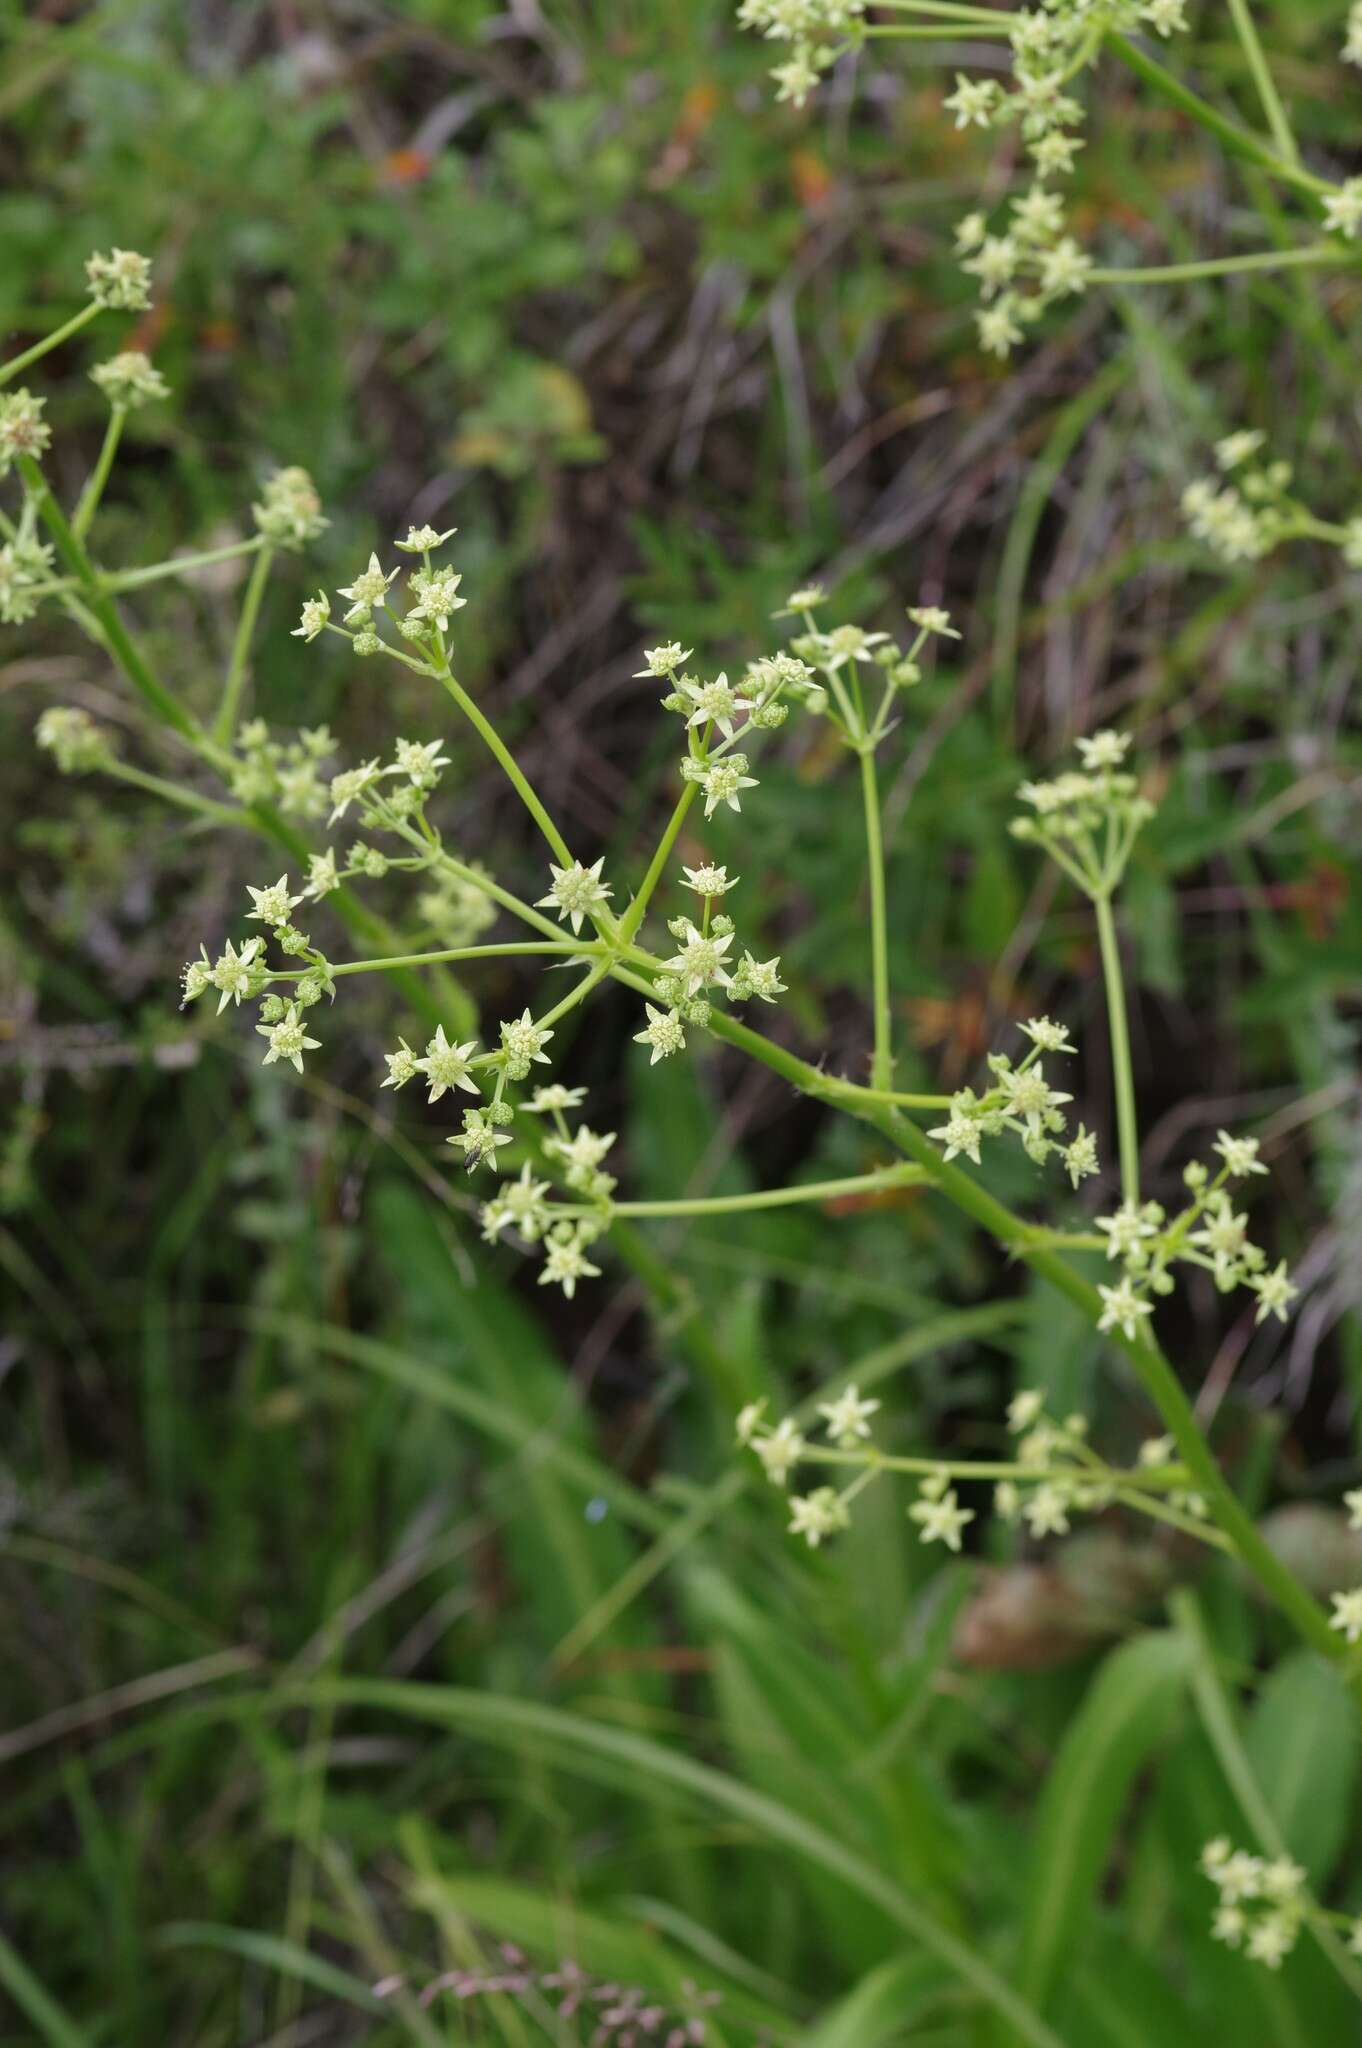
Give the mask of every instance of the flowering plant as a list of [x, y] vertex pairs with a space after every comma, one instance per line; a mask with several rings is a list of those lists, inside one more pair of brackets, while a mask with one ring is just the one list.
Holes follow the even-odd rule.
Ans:
[[[880, 761], [906, 723], [926, 667], [957, 630], [937, 605], [914, 605], [896, 636], [843, 618], [820, 587], [795, 590], [781, 615], [783, 641], [722, 672], [676, 641], [646, 649], [639, 674], [679, 736], [673, 803], [656, 839], [628, 873], [583, 859], [456, 668], [462, 575], [448, 560], [453, 533], [415, 524], [369, 557], [345, 585], [306, 599], [294, 635], [305, 647], [338, 636], [358, 662], [393, 662], [429, 687], [432, 717], [418, 738], [394, 737], [390, 755], [346, 764], [325, 727], [282, 736], [245, 711], [254, 633], [274, 562], [305, 551], [327, 525], [317, 491], [301, 469], [280, 470], [262, 488], [249, 541], [116, 573], [102, 568], [89, 543], [129, 411], [164, 396], [164, 383], [145, 355], [123, 349], [93, 373], [111, 411], [102, 451], [72, 510], [62, 508], [43, 462], [51, 439], [42, 398], [14, 378], [96, 314], [145, 308], [151, 266], [128, 250], [91, 258], [89, 306], [0, 371], [0, 472], [18, 487], [0, 555], [0, 616], [14, 624], [53, 604], [108, 654], [141, 704], [149, 748], [160, 738], [179, 755], [174, 773], [127, 759], [110, 733], [71, 706], [45, 710], [36, 736], [60, 772], [120, 778], [218, 827], [250, 831], [270, 849], [235, 930], [215, 935], [181, 971], [182, 1001], [252, 1008], [264, 1066], [301, 1075], [326, 1045], [346, 980], [386, 975], [428, 1026], [416, 1045], [395, 1032], [377, 1088], [417, 1088], [459, 1121], [446, 1140], [484, 1188], [482, 1232], [539, 1258], [539, 1283], [573, 1294], [601, 1276], [612, 1229], [622, 1223], [924, 1188], [953, 1204], [1078, 1308], [1145, 1390], [1160, 1426], [1132, 1465], [1112, 1465], [1091, 1446], [1082, 1418], [1052, 1416], [1032, 1389], [1011, 1404], [1015, 1456], [987, 1462], [892, 1456], [874, 1442], [877, 1401], [851, 1382], [816, 1404], [820, 1427], [749, 1404], [734, 1419], [739, 1442], [779, 1489], [804, 1465], [826, 1468], [829, 1480], [789, 1497], [789, 1530], [813, 1549], [846, 1528], [858, 1496], [884, 1476], [913, 1480], [905, 1517], [921, 1541], [959, 1551], [985, 1487], [997, 1515], [1042, 1539], [1113, 1503], [1238, 1557], [1307, 1643], [1337, 1661], [1362, 1637], [1362, 1589], [1336, 1594], [1331, 1617], [1268, 1544], [1224, 1477], [1156, 1335], [1156, 1311], [1189, 1265], [1253, 1297], [1255, 1318], [1286, 1317], [1296, 1291], [1283, 1263], [1251, 1238], [1241, 1195], [1265, 1172], [1255, 1139], [1221, 1131], [1211, 1159], [1185, 1166], [1186, 1201], [1172, 1215], [1144, 1193], [1117, 918], [1120, 890], [1155, 797], [1126, 734], [1102, 729], [1078, 740], [1076, 764], [1052, 779], [1023, 782], [1014, 831], [1090, 905], [1105, 983], [1121, 1199], [1097, 1216], [1074, 1213], [1077, 1196], [1100, 1175], [1096, 1108], [1076, 1122], [1061, 1063], [1076, 1050], [1064, 1024], [1033, 1016], [968, 1085], [943, 1098], [898, 1089]], [[723, 1042], [871, 1134], [884, 1159], [860, 1175], [730, 1196], [636, 1201], [621, 1193], [615, 1136], [580, 1118], [586, 1091], [553, 1071], [560, 1023], [609, 981], [638, 1001], [636, 1034], [653, 1065]], [[864, 1078], [836, 1072], [757, 1026], [788, 992], [779, 955], [742, 916], [741, 876], [711, 857], [682, 860], [682, 830], [721, 813], [760, 818], [761, 751], [801, 725], [854, 764], [866, 853], [868, 1023]], [[127, 591], [236, 555], [251, 565], [219, 701], [210, 718], [193, 711], [149, 660], [119, 602]], [[443, 722], [452, 709], [487, 749], [545, 845], [543, 871], [519, 894], [448, 838]], [[992, 300], [980, 321], [1032, 319], [1084, 269], [1040, 183], [1025, 198], [1006, 280], [986, 236], [968, 233], [986, 294], [1022, 275], [1029, 291]], [[1227, 1900], [1219, 1847], [1207, 1862], [1227, 1907], [1266, 1898], [1262, 1923], [1222, 1918], [1222, 1933], [1271, 1965], [1308, 1917], [1296, 1879], [1260, 1870]], [[957, 86], [957, 109], [1031, 121], [1039, 176], [1058, 175], [1061, 140], [1032, 33], [1017, 62], [1017, 102]], [[568, 987], [484, 1029], [463, 978], [494, 957], [540, 962]], [[456, 927], [445, 946], [406, 948], [367, 895], [395, 876]], [[1058, 1223], [1031, 1220], [1002, 1204], [986, 1185], [992, 1151], [1014, 1141], [1035, 1173], [1038, 1201], [1066, 1207]], [[1121, 24], [1080, 11], [1063, 20], [1058, 59], [1080, 69]], [[1303, 517], [1271, 475], [1255, 504], [1272, 504], [1277, 538]], [[847, 8], [808, 18], [852, 33], [860, 12]], [[796, 60], [817, 74], [825, 46], [809, 42]], [[422, 979], [453, 968], [456, 985]]]

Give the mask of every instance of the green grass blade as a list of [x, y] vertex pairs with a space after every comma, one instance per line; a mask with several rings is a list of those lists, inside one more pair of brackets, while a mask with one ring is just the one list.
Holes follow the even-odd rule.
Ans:
[[70, 2020], [4, 1937], [0, 1933], [0, 1984], [37, 2029], [40, 2037], [51, 2048], [90, 2048], [88, 2036]]
[[167, 1948], [212, 1948], [289, 1977], [368, 2013], [388, 2015], [391, 2010], [361, 1979], [314, 1954], [296, 1942], [260, 1932], [209, 1923], [174, 1922], [159, 1930], [158, 1945]]

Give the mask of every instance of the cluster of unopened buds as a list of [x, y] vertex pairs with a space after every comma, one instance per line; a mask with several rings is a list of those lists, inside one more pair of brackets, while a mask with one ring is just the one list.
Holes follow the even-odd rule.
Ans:
[[1274, 1314], [1282, 1322], [1298, 1291], [1288, 1277], [1284, 1261], [1268, 1270], [1266, 1254], [1247, 1237], [1247, 1215], [1236, 1211], [1229, 1183], [1268, 1171], [1259, 1161], [1257, 1140], [1233, 1137], [1222, 1129], [1213, 1145], [1221, 1163], [1214, 1174], [1204, 1162], [1190, 1162], [1182, 1176], [1190, 1198], [1186, 1206], [1171, 1219], [1158, 1202], [1123, 1203], [1113, 1214], [1096, 1219], [1095, 1229], [1105, 1238], [1107, 1257], [1124, 1269], [1118, 1284], [1098, 1287], [1103, 1305], [1100, 1329], [1117, 1329], [1132, 1339], [1143, 1321], [1153, 1313], [1154, 1299], [1173, 1292], [1172, 1267], [1179, 1262], [1208, 1270], [1221, 1293], [1243, 1285], [1257, 1297], [1256, 1322]]
[[1348, 567], [1362, 568], [1362, 515], [1354, 515], [1341, 524], [1318, 519], [1291, 491], [1293, 471], [1285, 460], [1260, 461], [1267, 436], [1260, 430], [1238, 430], [1215, 444], [1216, 475], [1197, 478], [1184, 489], [1180, 505], [1190, 532], [1227, 565], [1260, 560], [1278, 546], [1293, 539], [1314, 539], [1338, 547]]
[[1069, 1534], [1072, 1517], [1125, 1506], [1186, 1533], [1201, 1535], [1206, 1504], [1187, 1486], [1171, 1440], [1160, 1436], [1143, 1444], [1136, 1467], [1124, 1470], [1107, 1465], [1090, 1447], [1085, 1417], [1051, 1418], [1039, 1390], [1026, 1390], [1009, 1404], [1008, 1429], [1016, 1440], [1014, 1458], [1002, 1461], [946, 1461], [889, 1455], [872, 1442], [872, 1419], [881, 1406], [852, 1384], [816, 1407], [826, 1442], [813, 1442], [795, 1416], [767, 1423], [764, 1402], [749, 1404], [736, 1419], [737, 1442], [753, 1453], [770, 1483], [784, 1490], [800, 1465], [831, 1465], [855, 1473], [848, 1484], [791, 1494], [789, 1531], [814, 1548], [849, 1526], [853, 1501], [876, 1478], [893, 1473], [914, 1479], [918, 1496], [906, 1511], [924, 1544], [939, 1543], [956, 1554], [977, 1511], [960, 1503], [960, 1485], [986, 1488], [996, 1514], [1009, 1523], [1022, 1524], [1032, 1540]]
[[1212, 1936], [1272, 1970], [1279, 1969], [1306, 1927], [1346, 1934], [1346, 1946], [1352, 1955], [1362, 1955], [1362, 1919], [1322, 1909], [1309, 1895], [1306, 1871], [1285, 1853], [1266, 1857], [1235, 1847], [1222, 1835], [1206, 1844], [1199, 1863], [1203, 1874], [1215, 1888], [1219, 1899], [1212, 1918]]

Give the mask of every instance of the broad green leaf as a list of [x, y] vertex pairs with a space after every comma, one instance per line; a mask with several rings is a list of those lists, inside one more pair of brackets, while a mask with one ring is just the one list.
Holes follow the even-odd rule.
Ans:
[[1037, 1807], [1033, 1850], [1027, 1875], [1018, 1983], [1042, 2011], [1049, 2004], [1067, 1954], [1083, 1931], [1105, 1870], [1134, 1775], [1166, 1738], [1184, 1693], [1193, 1654], [1180, 1635], [1164, 1631], [1141, 1636], [1113, 1651], [1101, 1665], [1069, 1727]]
[[1260, 1788], [1290, 1853], [1306, 1868], [1317, 1891], [1331, 1871], [1348, 1836], [1358, 1764], [1358, 1728], [1356, 1710], [1340, 1672], [1316, 1654], [1305, 1648], [1287, 1656], [1266, 1679], [1245, 1733], [1245, 1747]]

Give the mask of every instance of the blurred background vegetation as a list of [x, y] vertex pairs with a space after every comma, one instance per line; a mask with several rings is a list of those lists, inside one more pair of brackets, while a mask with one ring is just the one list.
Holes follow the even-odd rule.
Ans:
[[[481, 1244], [434, 1115], [373, 1089], [397, 997], [351, 996], [305, 1082], [261, 1073], [248, 1031], [176, 1008], [178, 965], [232, 925], [262, 855], [105, 783], [57, 783], [29, 736], [44, 704], [81, 703], [162, 766], [100, 653], [46, 614], [0, 650], [0, 1088], [0, 1765], [0, 2041], [147, 2047], [592, 2039], [537, 1994], [417, 1997], [443, 1970], [502, 1968], [500, 1943], [649, 1992], [723, 2042], [994, 2044], [976, 1988], [920, 1942], [922, 1909], [1027, 1991], [1071, 2048], [1184, 2047], [1213, 2023], [1251, 2047], [1355, 2039], [1347, 1991], [1308, 1945], [1274, 1979], [1212, 1947], [1197, 1849], [1220, 1826], [1243, 1839], [1243, 1771], [1331, 1901], [1362, 1911], [1353, 1732], [1329, 1674], [1284, 1644], [1234, 1576], [1113, 1522], [1035, 1555], [998, 1528], [958, 1562], [919, 1550], [886, 1488], [828, 1554], [794, 1551], [776, 1498], [732, 1467], [731, 1415], [764, 1393], [782, 1410], [850, 1372], [886, 1401], [887, 1441], [989, 1454], [1007, 1395], [1035, 1383], [1126, 1457], [1154, 1425], [1086, 1329], [917, 1190], [851, 1212], [765, 1214], [640, 1233], [570, 1305]], [[944, 602], [965, 633], [920, 689], [888, 754], [894, 985], [903, 1086], [960, 1086], [1014, 1018], [1048, 1010], [1081, 1038], [1077, 1104], [1107, 1131], [1102, 1015], [1088, 922], [1005, 832], [1015, 782], [1101, 722], [1131, 726], [1164, 794], [1126, 898], [1148, 1186], [1162, 1194], [1220, 1124], [1254, 1129], [1271, 1161], [1254, 1235], [1293, 1264], [1304, 1295], [1284, 1331], [1192, 1285], [1166, 1312], [1167, 1337], [1235, 1478], [1321, 1592], [1359, 1574], [1332, 1500], [1358, 1478], [1362, 1181], [1356, 576], [1313, 547], [1225, 573], [1182, 536], [1176, 499], [1218, 433], [1261, 425], [1323, 515], [1357, 510], [1362, 290], [1349, 272], [1089, 296], [1008, 368], [980, 357], [951, 238], [989, 163], [942, 111], [952, 50], [879, 48], [804, 113], [772, 105], [765, 50], [711, 0], [6, 3], [0, 5], [0, 330], [16, 348], [77, 306], [85, 254], [114, 242], [154, 255], [158, 301], [137, 332], [177, 395], [133, 418], [96, 542], [110, 567], [240, 538], [267, 470], [297, 461], [317, 477], [332, 528], [270, 583], [252, 705], [277, 727], [329, 722], [351, 760], [444, 729], [457, 766], [440, 799], [450, 839], [526, 893], [543, 865], [497, 779], [418, 683], [289, 638], [302, 596], [342, 581], [411, 519], [459, 527], [459, 674], [495, 711], [582, 855], [630, 873], [676, 750], [635, 670], [644, 641], [677, 638], [711, 669], [767, 649], [787, 590], [816, 574], [867, 624]], [[606, 996], [562, 1056], [640, 1196], [769, 1185], [873, 1164], [868, 1142], [725, 1055], [643, 1067], [631, 1000]], [[689, 842], [743, 872], [745, 919], [782, 952], [791, 989], [779, 1030], [853, 1073], [867, 1046], [860, 820], [829, 750], [773, 751], [757, 805]], [[1111, 262], [1234, 248], [1249, 188], [1185, 124], [1106, 70], [1076, 188], [1079, 221]], [[1338, 9], [1278, 0], [1264, 23], [1303, 136], [1324, 162], [1360, 169]], [[143, 595], [134, 616], [189, 703], [211, 706], [241, 597], [233, 565]], [[68, 500], [97, 449], [104, 405], [84, 373], [113, 343], [86, 335], [41, 367]], [[1219, 105], [1253, 114], [1220, 10], [1206, 5], [1186, 62]], [[535, 984], [491, 962], [472, 990], [491, 1018], [519, 1010]], [[998, 1192], [1032, 1203], [1030, 1170], [996, 1162]]]

